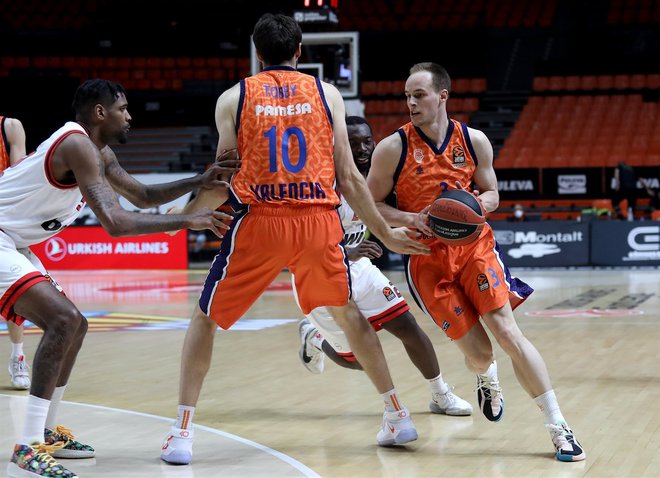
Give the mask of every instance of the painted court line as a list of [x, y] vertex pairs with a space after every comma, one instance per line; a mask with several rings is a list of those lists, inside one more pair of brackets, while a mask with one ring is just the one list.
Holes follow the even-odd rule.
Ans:
[[[194, 424], [194, 428], [198, 429], [253, 447], [274, 457], [291, 466], [302, 473], [305, 477], [312, 478], [320, 478], [322, 477], [305, 465], [291, 457], [285, 454], [261, 444], [224, 431], [201, 425]], [[164, 421], [171, 423], [171, 418], [140, 412], [110, 407], [77, 402], [62, 401], [62, 403], [77, 406], [132, 415]], [[0, 396], [15, 399], [17, 398], [27, 400], [27, 397], [4, 394], [0, 394]]]

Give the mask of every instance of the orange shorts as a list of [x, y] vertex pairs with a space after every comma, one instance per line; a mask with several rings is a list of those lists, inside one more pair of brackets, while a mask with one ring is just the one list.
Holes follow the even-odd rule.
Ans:
[[529, 285], [512, 276], [500, 257], [501, 253], [496, 243], [492, 230], [488, 225], [476, 242], [465, 246], [449, 246], [439, 243], [433, 243], [430, 256], [415, 255], [406, 259], [406, 273], [410, 290], [420, 308], [440, 326], [448, 337], [454, 340], [460, 339], [475, 325], [481, 315], [500, 308], [509, 300], [514, 309], [534, 291]]
[[279, 207], [251, 206], [250, 210], [236, 214], [230, 229], [223, 240], [220, 251], [214, 260], [204, 285], [199, 303], [202, 310], [223, 329], [227, 329], [243, 316], [283, 269], [287, 268], [294, 276], [301, 310], [305, 315], [320, 306], [345, 306], [350, 299], [349, 270], [348, 261], [342, 244], [343, 231], [337, 210], [323, 206], [297, 207]]

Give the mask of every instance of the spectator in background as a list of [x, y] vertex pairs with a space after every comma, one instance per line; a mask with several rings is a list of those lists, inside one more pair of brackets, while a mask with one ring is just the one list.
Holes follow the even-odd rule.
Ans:
[[513, 214], [507, 218], [508, 221], [513, 222], [525, 222], [529, 220], [525, 213], [524, 206], [518, 203], [514, 205]]
[[652, 188], [649, 183], [648, 179], [639, 179], [650, 199], [650, 213], [649, 215], [650, 219], [660, 219], [660, 188]]
[[614, 178], [612, 203], [617, 219], [624, 219], [626, 216], [621, 212], [620, 205], [625, 198], [628, 204], [628, 209], [627, 216], [629, 220], [633, 220], [636, 206], [637, 175], [633, 168], [625, 162], [621, 161], [617, 165], [614, 172]]

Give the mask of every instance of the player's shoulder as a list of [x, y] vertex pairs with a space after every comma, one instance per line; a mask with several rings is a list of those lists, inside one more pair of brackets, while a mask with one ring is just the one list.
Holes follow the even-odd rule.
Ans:
[[381, 153], [395, 153], [400, 155], [403, 147], [403, 142], [401, 136], [397, 130], [392, 133], [379, 141], [375, 148]]
[[470, 127], [471, 126], [466, 126], [466, 129], [472, 142], [479, 142], [488, 141], [488, 139], [486, 135], [482, 130]]

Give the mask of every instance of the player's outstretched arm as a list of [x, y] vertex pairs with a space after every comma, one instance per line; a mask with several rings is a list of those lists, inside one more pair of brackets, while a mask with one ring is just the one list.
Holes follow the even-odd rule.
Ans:
[[171, 182], [147, 185], [140, 182], [123, 169], [119, 163], [115, 154], [110, 147], [106, 146], [100, 153], [104, 164], [106, 177], [113, 189], [139, 208], [150, 208], [167, 203], [183, 195], [199, 188], [204, 189], [225, 189], [227, 184], [219, 178], [223, 169], [215, 163], [203, 173], [192, 177]]
[[116, 193], [107, 180], [105, 174], [105, 164], [100, 152], [87, 136], [80, 134], [72, 134], [62, 141], [54, 152], [54, 162], [58, 164], [61, 171], [69, 171], [73, 174], [83, 196], [101, 224], [109, 234], [116, 237], [154, 233], [187, 228], [195, 230], [208, 229], [220, 235], [229, 227], [222, 221], [232, 219], [229, 215], [207, 209], [189, 215], [171, 215], [145, 214], [127, 211], [120, 206]]

